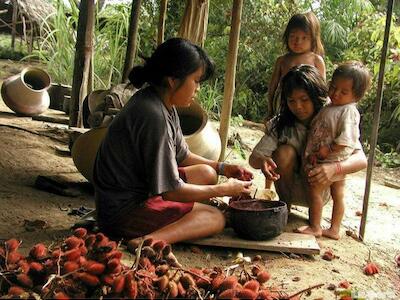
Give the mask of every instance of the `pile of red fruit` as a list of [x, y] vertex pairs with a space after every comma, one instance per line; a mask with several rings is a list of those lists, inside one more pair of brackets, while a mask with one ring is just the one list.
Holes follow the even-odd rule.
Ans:
[[26, 257], [18, 251], [21, 242], [15, 239], [8, 240], [0, 248], [0, 268], [2, 275], [0, 279], [0, 296], [19, 298], [65, 299], [76, 298], [145, 298], [149, 299], [160, 298], [206, 298], [213, 299], [217, 298], [266, 299], [278, 299], [280, 294], [271, 291], [263, 285], [270, 277], [269, 273], [259, 264], [254, 263], [247, 272], [244, 268], [239, 275], [226, 274], [221, 268], [205, 269], [185, 269], [180, 266], [172, 252], [171, 246], [163, 241], [144, 240], [136, 245], [136, 257], [132, 266], [128, 266], [121, 263], [122, 254], [116, 242], [109, 240], [103, 233], [89, 234], [82, 228], [77, 228], [72, 236], [66, 238], [60, 246], [50, 249], [41, 243], [34, 246]]

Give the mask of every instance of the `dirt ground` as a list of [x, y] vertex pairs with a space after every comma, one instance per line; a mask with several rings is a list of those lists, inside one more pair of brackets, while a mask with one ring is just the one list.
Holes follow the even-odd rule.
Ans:
[[[400, 225], [400, 189], [384, 186], [387, 181], [397, 183], [400, 178], [400, 171], [375, 168], [369, 204], [365, 241], [360, 242], [345, 234], [346, 228], [358, 232], [360, 218], [356, 212], [361, 211], [365, 184], [365, 172], [360, 172], [348, 177], [346, 200], [347, 207], [343, 225], [342, 237], [338, 242], [324, 238], [319, 239], [321, 254], [329, 248], [338, 257], [331, 261], [324, 260], [320, 255], [310, 256], [223, 248], [195, 247], [185, 244], [174, 245], [174, 251], [183, 265], [195, 267], [230, 266], [239, 252], [251, 257], [260, 254], [273, 278], [266, 285], [282, 287], [289, 294], [319, 284], [324, 284], [321, 288], [312, 290], [311, 294], [303, 295], [302, 299], [336, 299], [334, 292], [328, 289], [329, 284], [336, 284], [345, 279], [352, 283], [353, 295], [370, 299], [400, 299], [400, 268], [395, 265], [394, 256], [400, 252], [400, 236], [398, 232]], [[94, 198], [85, 178], [78, 172], [71, 158], [58, 150], [68, 148], [68, 126], [37, 121], [29, 117], [18, 117], [0, 100], [0, 240], [15, 237], [22, 240], [22, 250], [26, 251], [37, 242], [55, 243], [71, 233], [69, 227], [79, 220], [79, 216], [68, 215], [73, 209], [83, 207], [94, 208]], [[77, 197], [62, 196], [37, 189], [33, 185], [39, 175], [55, 176], [81, 192]], [[230, 132], [237, 132], [248, 147], [252, 149], [263, 134], [260, 130], [244, 127], [232, 127]], [[20, 63], [0, 61], [0, 80], [4, 80], [9, 76], [20, 72], [23, 67]], [[305, 209], [300, 207], [295, 209], [295, 215], [291, 215], [287, 229], [289, 231], [300, 223], [305, 223], [307, 215]], [[362, 269], [370, 253], [372, 260], [380, 266], [380, 273], [374, 276], [364, 276]], [[227, 160], [245, 165], [248, 163], [233, 150]], [[263, 178], [260, 173], [255, 171], [255, 186], [263, 188]], [[325, 222], [330, 219], [330, 205], [324, 211]], [[33, 227], [32, 222], [37, 220], [41, 221]], [[50, 111], [56, 114], [63, 114], [62, 112]]]

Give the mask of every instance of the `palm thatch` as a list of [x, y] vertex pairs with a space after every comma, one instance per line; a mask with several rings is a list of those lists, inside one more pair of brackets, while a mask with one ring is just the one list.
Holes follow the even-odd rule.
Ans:
[[27, 43], [30, 54], [32, 52], [34, 37], [41, 34], [39, 29], [45, 18], [57, 11], [50, 2], [45, 0], [0, 0], [0, 31], [3, 32], [11, 33], [12, 37], [12, 47], [14, 50], [16, 34], [18, 35]]
[[[51, 14], [56, 12], [56, 10], [52, 4], [48, 1], [44, 0], [0, 0], [0, 7], [1, 13], [0, 18], [2, 26], [0, 27], [7, 27], [11, 29], [13, 21], [12, 17], [15, 9], [16, 9], [17, 15], [16, 26], [20, 27], [21, 23], [24, 22], [28, 28], [41, 26], [40, 25], [43, 21], [43, 20]], [[18, 27], [16, 31], [21, 32], [20, 28]]]
[[[39, 24], [49, 15], [56, 11], [53, 5], [49, 1], [41, 0], [15, 0], [17, 6], [20, 13], [24, 15], [26, 19], [33, 23]], [[10, 1], [11, 4], [14, 1]]]

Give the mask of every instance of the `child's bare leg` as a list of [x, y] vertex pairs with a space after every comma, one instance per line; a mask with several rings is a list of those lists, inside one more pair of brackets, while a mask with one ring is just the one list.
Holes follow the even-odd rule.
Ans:
[[333, 207], [332, 212], [331, 225], [329, 229], [323, 230], [322, 234], [323, 236], [337, 240], [340, 238], [340, 228], [344, 213], [345, 204], [344, 203], [344, 194], [345, 180], [334, 182], [331, 186], [331, 193], [333, 200]]
[[310, 186], [309, 189], [310, 203], [309, 216], [310, 226], [302, 226], [296, 229], [295, 231], [300, 233], [309, 234], [319, 237], [322, 235], [321, 221], [323, 205], [322, 192], [324, 187], [316, 187]]
[[265, 189], [271, 189], [273, 182], [272, 180], [265, 179]]
[[297, 153], [293, 146], [286, 144], [279, 146], [277, 150], [273, 154], [273, 159], [277, 166], [276, 172], [280, 175], [280, 179], [274, 182], [275, 188], [280, 200], [287, 204], [288, 212], [290, 213], [292, 199], [294, 195], [292, 195], [292, 188], [291, 188], [294, 184], [294, 175], [297, 169], [298, 162]]

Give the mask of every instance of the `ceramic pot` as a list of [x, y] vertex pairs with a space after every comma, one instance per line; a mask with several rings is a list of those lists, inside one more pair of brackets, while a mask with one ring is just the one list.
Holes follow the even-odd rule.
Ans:
[[238, 200], [230, 203], [229, 208], [231, 224], [234, 230], [238, 236], [244, 239], [255, 240], [268, 240], [281, 234], [287, 223], [288, 215], [287, 204], [281, 201], [266, 201], [255, 199], [250, 199], [248, 200]]
[[48, 108], [50, 103], [50, 98], [47, 90], [50, 85], [51, 81], [50, 77], [47, 72], [41, 69], [33, 67], [29, 67], [22, 70], [20, 74], [11, 77], [4, 81], [1, 88], [1, 95], [6, 105], [12, 110], [18, 114], [28, 116], [32, 116], [40, 114]]
[[82, 134], [77, 138], [72, 147], [71, 151], [71, 155], [73, 159], [74, 163], [78, 170], [88, 181], [92, 182], [93, 178], [93, 170], [96, 157], [99, 147], [107, 132], [107, 127], [101, 127], [99, 128], [94, 128]]
[[63, 111], [67, 114], [69, 114], [69, 101], [71, 96], [72, 88], [71, 86], [63, 84], [57, 83], [52, 83], [48, 89], [47, 90], [48, 93], [50, 97], [50, 106], [48, 106], [52, 109]]
[[[180, 108], [178, 112], [185, 140], [192, 152], [209, 159], [218, 160], [221, 149], [221, 145], [220, 138], [218, 133], [209, 122], [206, 114], [199, 104], [195, 103], [187, 108]], [[91, 129], [78, 137], [72, 147], [71, 154], [76, 167], [84, 177], [90, 181], [92, 181], [94, 164], [97, 151], [108, 129], [104, 127], [100, 127]]]
[[221, 148], [221, 142], [220, 137], [217, 131], [209, 121], [207, 115], [200, 105], [196, 102], [193, 102], [189, 107], [181, 108], [177, 108], [178, 114], [180, 119], [180, 123], [184, 137], [189, 147], [190, 151], [201, 156], [215, 161], [219, 159]]

